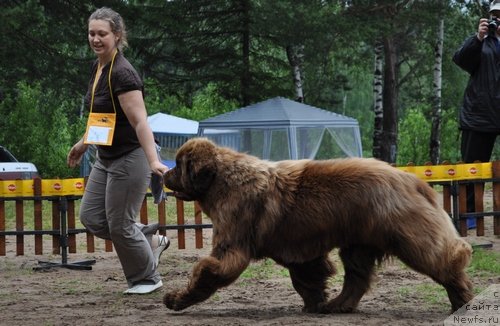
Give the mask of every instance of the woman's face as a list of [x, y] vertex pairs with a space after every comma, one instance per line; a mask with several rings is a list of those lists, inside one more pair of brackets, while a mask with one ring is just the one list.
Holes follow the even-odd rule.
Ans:
[[96, 55], [101, 59], [105, 61], [108, 61], [114, 53], [114, 52], [117, 47], [117, 42], [119, 37], [112, 32], [111, 27], [109, 22], [104, 20], [90, 20], [88, 26], [88, 38], [90, 46]]

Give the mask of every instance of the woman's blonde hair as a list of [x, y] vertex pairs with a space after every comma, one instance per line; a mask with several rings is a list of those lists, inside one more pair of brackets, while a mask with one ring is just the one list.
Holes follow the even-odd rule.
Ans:
[[115, 11], [111, 9], [106, 7], [102, 7], [94, 11], [89, 17], [88, 22], [92, 20], [101, 20], [108, 21], [111, 27], [112, 32], [116, 35], [119, 35], [119, 38], [117, 42], [117, 48], [121, 51], [128, 46], [126, 29], [124, 21], [120, 14]]

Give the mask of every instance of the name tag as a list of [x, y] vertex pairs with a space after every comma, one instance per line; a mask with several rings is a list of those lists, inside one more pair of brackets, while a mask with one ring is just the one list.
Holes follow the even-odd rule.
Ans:
[[115, 127], [116, 119], [116, 113], [93, 113], [91, 112], [88, 119], [87, 124], [86, 132], [84, 138], [84, 144], [92, 144], [106, 146], [111, 146], [112, 144]]

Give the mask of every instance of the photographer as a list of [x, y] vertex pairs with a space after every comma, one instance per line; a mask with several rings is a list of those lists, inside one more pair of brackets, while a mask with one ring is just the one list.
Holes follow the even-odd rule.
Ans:
[[[477, 33], [464, 41], [463, 45], [454, 53], [453, 60], [457, 65], [470, 74], [470, 78], [465, 91], [459, 118], [459, 127], [461, 131], [461, 150], [462, 160], [466, 163], [472, 163], [476, 161], [486, 162], [490, 160], [496, 138], [500, 133], [500, 45], [499, 41], [500, 33], [500, 0], [491, 1], [489, 12], [490, 18], [480, 18]], [[467, 212], [475, 212], [473, 184], [467, 187]], [[475, 219], [468, 219], [469, 228], [475, 228]]]

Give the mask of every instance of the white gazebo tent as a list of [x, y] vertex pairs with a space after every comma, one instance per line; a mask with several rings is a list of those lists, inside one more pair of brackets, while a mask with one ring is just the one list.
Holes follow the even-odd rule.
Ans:
[[162, 113], [156, 113], [147, 118], [156, 140], [161, 147], [161, 155], [163, 160], [169, 167], [173, 166], [175, 159], [175, 153], [180, 146], [189, 139], [197, 135], [198, 129], [198, 122]]
[[346, 116], [280, 97], [277, 97], [213, 117], [200, 122], [198, 135], [206, 137], [223, 146], [227, 146], [239, 151], [246, 152], [261, 158], [275, 161], [287, 159], [316, 159], [320, 148], [324, 158], [362, 156], [361, 137], [357, 120]]

